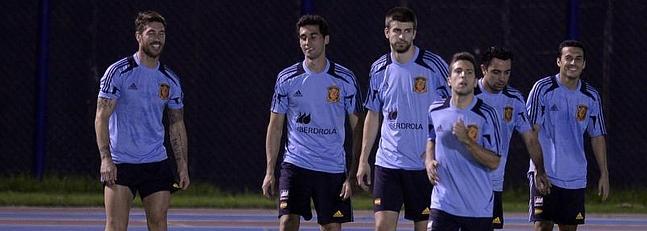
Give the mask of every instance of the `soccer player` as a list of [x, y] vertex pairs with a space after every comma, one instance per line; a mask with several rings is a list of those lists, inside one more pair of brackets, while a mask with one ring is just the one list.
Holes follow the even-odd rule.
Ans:
[[[318, 222], [323, 230], [341, 230], [341, 223], [353, 221], [350, 197], [352, 193], [350, 179], [355, 174], [346, 174], [346, 162], [344, 146], [345, 134], [345, 122], [347, 116], [355, 138], [359, 141], [358, 116], [362, 110], [359, 103], [361, 99], [356, 78], [350, 70], [326, 58], [325, 48], [329, 41], [328, 24], [323, 17], [316, 15], [305, 15], [300, 18], [296, 26], [301, 49], [305, 57], [303, 62], [296, 63], [280, 72], [276, 82], [266, 140], [267, 167], [262, 187], [263, 193], [266, 197], [271, 197], [274, 192], [275, 182], [274, 171], [284, 124], [287, 118], [287, 140], [284, 157], [280, 170], [279, 189], [279, 206], [280, 230], [299, 230], [300, 215], [309, 221], [312, 217], [310, 204], [312, 198], [317, 214]], [[354, 154], [349, 165], [353, 167]]]
[[[585, 49], [581, 41], [571, 40], [565, 40], [559, 46], [559, 51], [556, 63], [559, 68], [559, 74], [543, 78], [535, 83], [530, 93], [527, 105], [530, 123], [539, 134], [539, 141], [542, 148], [546, 173], [552, 184], [551, 193], [547, 195], [541, 195], [531, 179], [530, 206], [530, 221], [535, 221], [535, 230], [552, 230], [555, 223], [558, 224], [560, 230], [576, 230], [578, 224], [583, 224], [585, 220], [584, 198], [587, 180], [587, 163], [584, 150], [584, 132], [588, 133], [594, 155], [600, 171], [600, 177], [598, 183], [598, 194], [605, 201], [609, 194], [609, 184], [605, 136], [606, 132], [600, 97], [596, 89], [586, 82], [581, 80], [582, 72], [586, 66]], [[535, 171], [536, 163], [531, 162], [530, 171], [530, 177]]]
[[447, 64], [437, 55], [429, 51], [423, 50], [413, 45], [416, 34], [417, 19], [415, 14], [410, 8], [396, 7], [386, 13], [384, 34], [390, 45], [390, 51], [373, 63], [370, 74], [370, 85], [365, 105], [368, 110], [364, 126], [361, 154], [357, 175], [358, 184], [367, 191], [371, 180], [371, 171], [368, 161], [371, 149], [375, 141], [380, 122], [380, 111], [383, 117], [379, 145], [376, 156], [373, 193], [376, 230], [396, 230], [398, 215], [403, 204], [405, 208], [405, 218], [414, 221], [416, 230], [424, 230], [428, 219], [430, 194], [432, 186], [427, 179], [425, 171], [424, 160], [425, 144], [428, 131], [427, 122], [427, 111], [432, 101], [448, 97], [447, 82]]
[[[129, 211], [135, 195], [139, 192], [145, 211], [149, 230], [167, 230], [167, 211], [169, 207], [171, 191], [187, 188], [190, 184], [187, 165], [187, 138], [183, 116], [183, 93], [178, 76], [158, 61], [165, 45], [166, 25], [165, 19], [158, 13], [153, 11], [139, 12], [135, 21], [136, 31], [136, 39], [140, 47], [134, 55], [124, 58], [113, 64], [107, 69], [100, 82], [95, 122], [96, 137], [101, 159], [100, 173], [104, 189], [104, 200], [107, 219], [105, 230], [127, 230]], [[171, 169], [164, 143], [164, 127], [162, 123], [163, 111], [167, 107], [170, 141], [177, 165], [178, 183]]]
[[494, 189], [494, 203], [492, 224], [494, 229], [502, 229], [504, 222], [503, 216], [502, 195], [505, 169], [511, 137], [514, 130], [520, 133], [531, 157], [534, 163], [538, 163], [535, 176], [535, 184], [542, 194], [548, 194], [550, 185], [544, 170], [542, 153], [536, 135], [532, 130], [528, 121], [524, 98], [519, 91], [508, 85], [508, 81], [510, 77], [513, 54], [509, 50], [499, 47], [492, 47], [482, 54], [480, 69], [483, 75], [482, 79], [478, 80], [474, 95], [496, 109], [500, 120], [501, 132], [501, 161], [498, 168], [490, 173]]
[[434, 102], [429, 109], [429, 136], [427, 144], [425, 164], [430, 183], [435, 184], [431, 198], [431, 211], [428, 230], [492, 230], [493, 188], [488, 174], [499, 166], [501, 153], [499, 120], [495, 109], [473, 95], [476, 84], [474, 57], [470, 53], [462, 52], [454, 55], [450, 65], [450, 75], [448, 81], [451, 88], [451, 97], [445, 100]]

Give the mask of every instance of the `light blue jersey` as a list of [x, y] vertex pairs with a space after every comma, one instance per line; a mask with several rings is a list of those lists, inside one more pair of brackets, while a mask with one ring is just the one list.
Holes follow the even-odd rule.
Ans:
[[[539, 139], [542, 148], [546, 173], [552, 184], [562, 188], [573, 189], [586, 188], [587, 162], [584, 150], [584, 131], [591, 137], [606, 135], [606, 131], [603, 113], [601, 109], [601, 100], [597, 90], [587, 83], [580, 80], [576, 90], [571, 90], [559, 83], [558, 75], [546, 77], [536, 82], [531, 91], [527, 105], [529, 113], [529, 120], [531, 124], [536, 124], [540, 126]], [[534, 171], [534, 166], [531, 160], [530, 171]]]
[[501, 154], [499, 120], [495, 109], [474, 96], [470, 105], [463, 110], [450, 104], [450, 97], [444, 101], [437, 101], [429, 108], [429, 140], [435, 141], [435, 158], [438, 162], [438, 172], [439, 182], [434, 186], [431, 198], [431, 208], [438, 209], [456, 216], [473, 217], [492, 217], [492, 212], [494, 200], [493, 189], [489, 174], [490, 170], [485, 166], [478, 162], [461, 142], [456, 137], [452, 132], [454, 123], [461, 119], [468, 129], [468, 136], [484, 148], [493, 152], [497, 155]]
[[501, 129], [501, 156], [500, 163], [497, 169], [489, 173], [493, 184], [494, 190], [499, 192], [503, 191], [503, 187], [505, 170], [509, 149], [510, 141], [514, 130], [520, 133], [528, 132], [531, 128], [528, 121], [524, 98], [518, 90], [510, 86], [506, 86], [503, 90], [497, 93], [489, 93], [483, 86], [483, 79], [480, 79], [474, 93], [476, 96], [492, 107], [497, 111], [500, 120], [499, 122]]
[[375, 164], [386, 168], [412, 170], [424, 170], [424, 155], [428, 131], [427, 111], [432, 102], [448, 96], [447, 75], [447, 65], [439, 56], [428, 51], [421, 50], [415, 47], [415, 53], [412, 59], [407, 63], [399, 63], [393, 58], [391, 53], [383, 55], [380, 59], [373, 63], [370, 74], [370, 86], [368, 90], [368, 96], [364, 106], [371, 111], [382, 112], [383, 117], [379, 147], [377, 151]]
[[118, 61], [110, 66], [100, 81], [99, 97], [116, 100], [116, 106], [109, 120], [110, 147], [113, 163], [148, 163], [161, 161], [167, 158], [166, 150], [163, 144], [164, 140], [164, 127], [162, 123], [163, 112], [166, 107], [170, 109], [183, 109], [183, 94], [178, 77], [167, 67], [158, 63], [157, 68], [149, 68], [140, 64], [139, 58], [136, 54]]
[[271, 111], [275, 113], [286, 114], [288, 136], [285, 150], [284, 161], [306, 169], [330, 173], [345, 173], [345, 152], [344, 148], [346, 115], [360, 111], [361, 96], [358, 91], [358, 85], [355, 77], [351, 71], [340, 65], [327, 60], [325, 69], [319, 73], [313, 73], [305, 66], [305, 62], [295, 64], [285, 69], [279, 73], [271, 106]]

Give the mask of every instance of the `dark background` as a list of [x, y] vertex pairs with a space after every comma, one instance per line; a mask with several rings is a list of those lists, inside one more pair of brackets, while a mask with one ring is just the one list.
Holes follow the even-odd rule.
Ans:
[[[180, 1], [149, 1], [51, 0], [44, 15], [39, 1], [0, 0], [0, 70], [2, 82], [0, 96], [0, 175], [46, 174], [98, 176], [99, 161], [93, 126], [99, 80], [109, 65], [135, 52], [134, 19], [138, 11], [153, 9], [163, 14], [167, 20], [167, 43], [161, 59], [180, 75], [185, 93], [185, 118], [189, 139], [190, 173], [193, 181], [209, 182], [227, 191], [258, 191], [265, 171], [265, 137], [270, 101], [277, 73], [284, 68], [303, 59], [293, 26], [302, 12], [315, 12], [327, 18], [331, 27], [331, 42], [327, 48], [328, 58], [351, 69], [359, 79], [362, 88], [366, 89], [370, 64], [389, 49], [383, 34], [385, 11], [396, 5], [406, 5], [417, 11], [419, 24], [415, 42], [419, 47], [431, 50], [447, 59], [456, 51], [469, 51], [476, 54], [492, 45], [505, 45], [515, 52], [511, 84], [526, 94], [538, 78], [557, 73], [556, 58], [557, 46], [562, 40], [575, 37], [587, 44], [587, 65], [583, 78], [601, 91], [605, 108], [608, 136], [608, 162], [612, 187], [641, 187], [647, 179], [647, 171], [640, 170], [647, 162], [647, 145], [644, 138], [647, 123], [643, 118], [647, 84], [643, 76], [647, 26], [647, 2], [635, 0], [598, 1], [506, 0], [477, 2], [466, 0], [444, 1], [361, 1], [357, 0], [215, 1], [198, 0]], [[514, 136], [507, 168], [506, 186], [525, 186], [528, 157], [519, 137]], [[597, 166], [587, 142], [591, 186], [597, 183]], [[42, 154], [42, 172], [33, 170], [39, 159], [35, 153]], [[39, 92], [44, 96], [43, 107], [38, 106]], [[47, 45], [38, 46], [43, 37]], [[45, 84], [42, 92], [37, 86]]]

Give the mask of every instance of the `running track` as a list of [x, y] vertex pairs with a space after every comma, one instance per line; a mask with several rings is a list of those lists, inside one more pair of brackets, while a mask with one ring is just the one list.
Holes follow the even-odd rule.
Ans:
[[[51, 208], [29, 207], [0, 207], [0, 231], [70, 231], [103, 230], [105, 214], [102, 208]], [[219, 231], [261, 231], [278, 230], [276, 212], [272, 210], [206, 209], [170, 209], [169, 214], [169, 230], [184, 231], [202, 231], [206, 230]], [[587, 224], [580, 226], [578, 230], [610, 230], [614, 231], [635, 230], [647, 230], [647, 214], [614, 214], [610, 215], [588, 214], [587, 219]], [[344, 224], [343, 230], [356, 231], [368, 231], [373, 229], [373, 218], [372, 213], [365, 211], [356, 211], [354, 222]], [[505, 214], [505, 230], [530, 230], [531, 226], [527, 221], [526, 215], [521, 213]], [[147, 231], [144, 213], [141, 209], [132, 209], [130, 216], [129, 230], [138, 231]], [[314, 217], [312, 221], [301, 221], [301, 230], [319, 230]], [[412, 226], [410, 221], [400, 220], [398, 230], [413, 230]]]

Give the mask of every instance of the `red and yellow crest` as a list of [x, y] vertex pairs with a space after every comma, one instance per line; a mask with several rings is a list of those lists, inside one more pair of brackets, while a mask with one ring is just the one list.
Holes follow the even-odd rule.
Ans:
[[168, 84], [164, 83], [161, 83], [159, 89], [159, 95], [160, 99], [164, 100], [168, 100], [169, 99], [170, 87]]
[[577, 121], [583, 121], [586, 117], [588, 109], [589, 108], [585, 105], [579, 105], [577, 106], [577, 110], [576, 117]]
[[427, 80], [425, 77], [419, 76], [414, 79], [414, 92], [419, 93], [426, 93], [427, 91]]
[[505, 122], [510, 122], [512, 120], [513, 112], [513, 108], [509, 106], [505, 106], [507, 107], [504, 107], [503, 118]]
[[334, 85], [327, 88], [327, 101], [331, 103], [335, 103], [339, 102], [340, 94], [340, 90], [336, 85], [335, 87]]
[[467, 128], [468, 129], [467, 134], [469, 138], [476, 142], [477, 141], [477, 137], [479, 128], [475, 125], [468, 125]]

